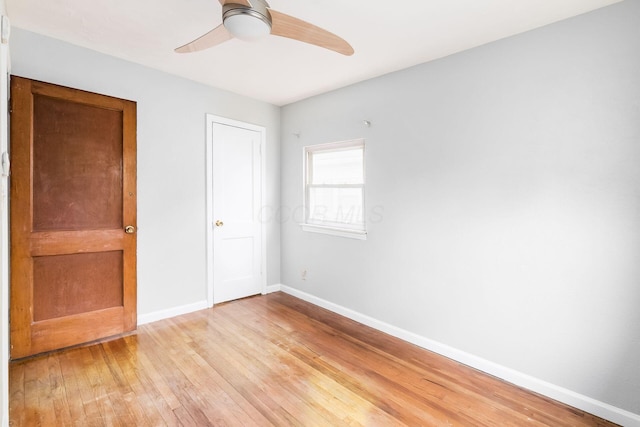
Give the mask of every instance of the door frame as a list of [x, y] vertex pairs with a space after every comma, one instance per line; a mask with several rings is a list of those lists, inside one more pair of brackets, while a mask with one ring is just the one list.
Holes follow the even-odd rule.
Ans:
[[10, 65], [9, 60], [9, 35], [10, 27], [9, 20], [6, 15], [5, 0], [0, 0], [0, 53], [0, 155], [2, 160], [0, 184], [0, 313], [0, 421], [2, 426], [9, 426], [9, 362], [10, 358], [9, 327], [9, 230], [9, 221], [8, 217], [9, 209], [9, 188], [8, 183], [10, 171], [9, 154], [9, 124], [8, 108], [10, 87], [9, 82]]
[[[225, 125], [258, 132], [260, 136], [260, 160], [261, 164], [260, 183], [260, 212], [264, 212], [266, 188], [266, 127], [231, 119], [211, 114], [206, 114], [206, 144], [205, 148], [206, 170], [205, 195], [206, 201], [206, 275], [207, 305], [211, 308], [214, 304], [214, 262], [213, 239], [214, 222], [213, 211], [213, 151], [214, 137], [212, 127], [214, 123]], [[261, 280], [262, 294], [266, 294], [267, 290], [266, 265], [266, 228], [263, 220], [260, 220], [261, 250]]]

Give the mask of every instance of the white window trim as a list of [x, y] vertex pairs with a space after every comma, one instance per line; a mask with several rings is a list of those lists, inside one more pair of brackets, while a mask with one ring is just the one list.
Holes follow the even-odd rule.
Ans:
[[303, 231], [310, 232], [325, 234], [362, 240], [367, 240], [367, 234], [366, 230], [352, 230], [344, 228], [332, 227], [303, 223], [301, 226]]
[[[303, 147], [303, 192], [304, 222], [300, 224], [303, 231], [356, 239], [363, 240], [367, 239], [365, 207], [366, 205], [365, 195], [366, 183], [366, 165], [364, 161], [365, 145], [364, 138], [320, 144]], [[307, 183], [309, 178], [308, 161], [308, 155], [312, 152], [328, 150], [336, 151], [349, 149], [354, 147], [362, 147], [363, 151], [363, 173], [364, 175], [362, 184], [337, 185], [330, 185], [330, 187], [357, 188], [362, 188], [363, 192], [362, 198], [363, 220], [363, 228], [356, 228], [352, 224], [337, 225], [317, 224], [309, 221], [308, 216], [308, 187]], [[315, 185], [315, 187], [321, 187], [321, 185]]]

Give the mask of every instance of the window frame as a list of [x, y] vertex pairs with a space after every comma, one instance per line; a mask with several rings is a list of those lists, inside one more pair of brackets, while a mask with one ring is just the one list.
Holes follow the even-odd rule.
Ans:
[[[366, 228], [366, 219], [365, 210], [366, 202], [365, 198], [366, 178], [366, 165], [365, 158], [366, 146], [363, 138], [312, 145], [303, 147], [303, 196], [304, 218], [301, 226], [303, 231], [327, 234], [336, 236], [366, 240], [367, 233]], [[356, 188], [361, 189], [362, 197], [362, 225], [351, 223], [342, 223], [315, 221], [310, 218], [310, 192], [311, 188]], [[362, 184], [311, 184], [310, 182], [313, 172], [311, 158], [314, 153], [323, 152], [333, 152], [349, 150], [355, 148], [362, 148], [362, 167], [363, 173]]]

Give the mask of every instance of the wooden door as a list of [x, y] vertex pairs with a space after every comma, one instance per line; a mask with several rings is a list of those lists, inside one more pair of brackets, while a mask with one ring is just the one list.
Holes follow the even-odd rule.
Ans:
[[213, 221], [213, 302], [218, 303], [258, 294], [264, 292], [262, 268], [262, 223], [260, 219], [262, 200], [261, 148], [263, 133], [260, 128], [237, 122], [227, 121], [223, 123], [212, 121], [209, 125], [212, 138]]
[[10, 189], [11, 256], [10, 303], [11, 355], [14, 359], [116, 335], [136, 329], [136, 103], [13, 76], [11, 80], [11, 130], [10, 135], [12, 170]]

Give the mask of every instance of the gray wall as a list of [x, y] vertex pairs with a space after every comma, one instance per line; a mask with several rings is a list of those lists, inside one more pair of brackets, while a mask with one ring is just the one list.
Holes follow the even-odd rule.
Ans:
[[[640, 159], [640, 1], [628, 0], [613, 6], [491, 44], [283, 107], [282, 117], [282, 279], [284, 285], [563, 388], [640, 415]], [[368, 241], [302, 232], [299, 225], [302, 199], [302, 146], [360, 137], [366, 138]]]
[[[279, 206], [280, 111], [277, 107], [216, 89], [29, 32], [13, 28], [11, 42], [12, 74], [137, 101], [138, 123], [138, 314], [143, 315], [206, 301], [205, 216], [205, 114], [209, 113], [267, 127], [266, 168], [267, 203], [271, 206]], [[280, 240], [279, 223], [272, 221], [267, 225], [267, 284], [280, 283]]]

